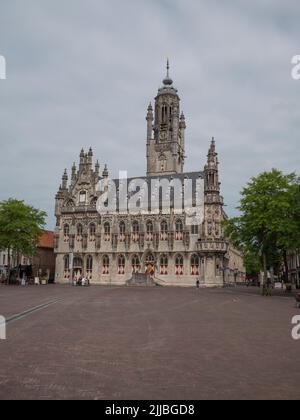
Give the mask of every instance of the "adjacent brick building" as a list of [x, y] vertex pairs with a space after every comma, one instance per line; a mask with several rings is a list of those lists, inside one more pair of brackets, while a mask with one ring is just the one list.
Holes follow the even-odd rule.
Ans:
[[34, 276], [38, 275], [39, 276], [48, 276], [50, 281], [54, 281], [55, 273], [55, 265], [54, 242], [54, 233], [51, 231], [46, 231], [39, 240], [37, 247], [37, 251], [36, 255], [32, 259], [32, 267]]

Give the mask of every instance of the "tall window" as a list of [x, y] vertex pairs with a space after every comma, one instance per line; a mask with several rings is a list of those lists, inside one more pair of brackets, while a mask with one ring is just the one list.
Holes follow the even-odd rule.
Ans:
[[162, 108], [162, 122], [163, 124], [167, 123], [168, 117], [168, 106], [166, 105], [165, 104]]
[[198, 235], [199, 233], [199, 226], [197, 225], [192, 225], [191, 230], [192, 235]]
[[168, 238], [168, 223], [165, 221], [164, 220], [161, 224], [161, 239], [162, 241], [166, 241]]
[[87, 259], [86, 265], [87, 271], [87, 277], [88, 279], [92, 279], [93, 269], [93, 258], [92, 256], [88, 256]]
[[133, 242], [138, 242], [140, 237], [140, 233], [139, 224], [137, 221], [135, 221], [132, 226], [132, 238]]
[[160, 274], [163, 275], [168, 275], [168, 259], [167, 255], [162, 255], [160, 258]]
[[153, 224], [150, 220], [147, 224], [146, 229], [146, 240], [148, 241], [152, 241], [154, 237], [154, 229]]
[[82, 239], [83, 231], [83, 227], [80, 223], [77, 227], [77, 241], [81, 241]]
[[110, 225], [107, 221], [104, 225], [104, 241], [106, 242], [110, 242], [111, 238], [111, 230]]
[[124, 243], [126, 238], [126, 226], [124, 222], [121, 222], [119, 226], [119, 241], [122, 243]]
[[140, 258], [136, 255], [132, 258], [132, 267], [133, 273], [139, 273], [141, 268], [140, 262]]
[[125, 274], [125, 270], [126, 260], [124, 255], [120, 255], [118, 258], [118, 275], [123, 275]]
[[198, 255], [194, 254], [191, 258], [191, 275], [195, 276], [199, 276], [200, 272], [200, 259]]
[[104, 256], [103, 257], [103, 269], [102, 271], [103, 275], [109, 275], [110, 271], [110, 260], [108, 256], [106, 255]]
[[93, 223], [92, 223], [89, 228], [89, 234], [90, 240], [91, 242], [95, 242], [96, 232], [96, 225]]
[[175, 267], [175, 274], [178, 275], [183, 275], [184, 273], [184, 259], [182, 255], [178, 255], [176, 256]]
[[183, 239], [183, 224], [181, 220], [177, 220], [176, 222], [176, 226], [175, 239], [178, 241]]
[[69, 279], [70, 277], [70, 260], [69, 255], [65, 255], [64, 260], [64, 279]]
[[64, 226], [64, 242], [69, 242], [70, 236], [70, 229], [68, 224], [67, 224], [65, 225]]

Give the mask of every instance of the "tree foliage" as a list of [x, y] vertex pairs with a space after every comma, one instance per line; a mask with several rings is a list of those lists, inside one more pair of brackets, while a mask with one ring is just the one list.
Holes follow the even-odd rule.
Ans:
[[260, 258], [261, 266], [266, 273], [267, 268], [274, 267], [279, 264], [280, 260], [284, 259], [287, 266], [286, 254], [300, 247], [300, 206], [299, 179], [295, 173], [285, 175], [278, 170], [274, 169], [270, 172], [265, 172], [250, 181], [241, 193], [242, 197], [238, 209], [242, 215], [225, 222], [225, 230], [228, 236], [239, 249], [241, 249], [245, 256], [255, 255]]
[[37, 241], [44, 231], [46, 215], [46, 213], [25, 204], [24, 201], [19, 201], [14, 199], [10, 199], [0, 203], [0, 249], [6, 249], [16, 254], [22, 254], [27, 256], [31, 256], [35, 253]]

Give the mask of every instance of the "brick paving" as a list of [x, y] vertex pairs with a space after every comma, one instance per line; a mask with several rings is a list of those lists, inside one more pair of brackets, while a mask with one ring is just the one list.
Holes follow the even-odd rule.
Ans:
[[300, 399], [300, 341], [293, 341], [291, 337], [291, 318], [300, 312], [295, 306], [293, 299], [280, 296], [269, 298], [260, 297], [258, 290], [248, 289], [203, 290], [171, 288], [111, 288], [107, 287], [74, 288], [67, 286], [53, 286], [22, 288], [0, 286], [0, 314], [8, 317], [45, 303], [61, 299], [57, 303], [8, 324], [7, 341], [0, 341], [0, 399], [107, 399], [111, 400], [146, 399]]

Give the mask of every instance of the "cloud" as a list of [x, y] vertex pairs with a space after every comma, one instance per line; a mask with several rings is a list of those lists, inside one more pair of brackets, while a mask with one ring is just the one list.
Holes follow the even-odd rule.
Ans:
[[201, 170], [204, 166], [211, 136], [216, 137], [221, 167], [222, 192], [225, 197], [229, 214], [234, 214], [241, 188], [251, 177], [266, 169], [277, 167], [287, 172], [299, 170], [298, 142], [300, 123], [299, 99], [300, 83], [291, 79], [291, 56], [300, 53], [300, 10], [296, 1], [255, 1], [246, 4], [241, 1], [147, 0], [71, 0], [54, 1], [16, 0], [2, 5], [0, 20], [0, 53], [7, 58], [7, 81], [0, 81], [0, 200], [11, 196], [23, 199], [49, 212], [48, 224], [51, 229], [54, 225], [54, 199], [64, 168], [69, 168], [77, 160], [81, 148], [92, 146], [103, 167], [107, 161], [112, 175], [116, 175], [119, 169], [127, 169], [132, 176], [144, 175], [146, 170], [146, 111], [149, 101], [154, 98], [164, 76], [166, 56], [170, 56], [172, 77], [179, 91], [188, 126], [186, 143], [188, 159], [185, 170]]

